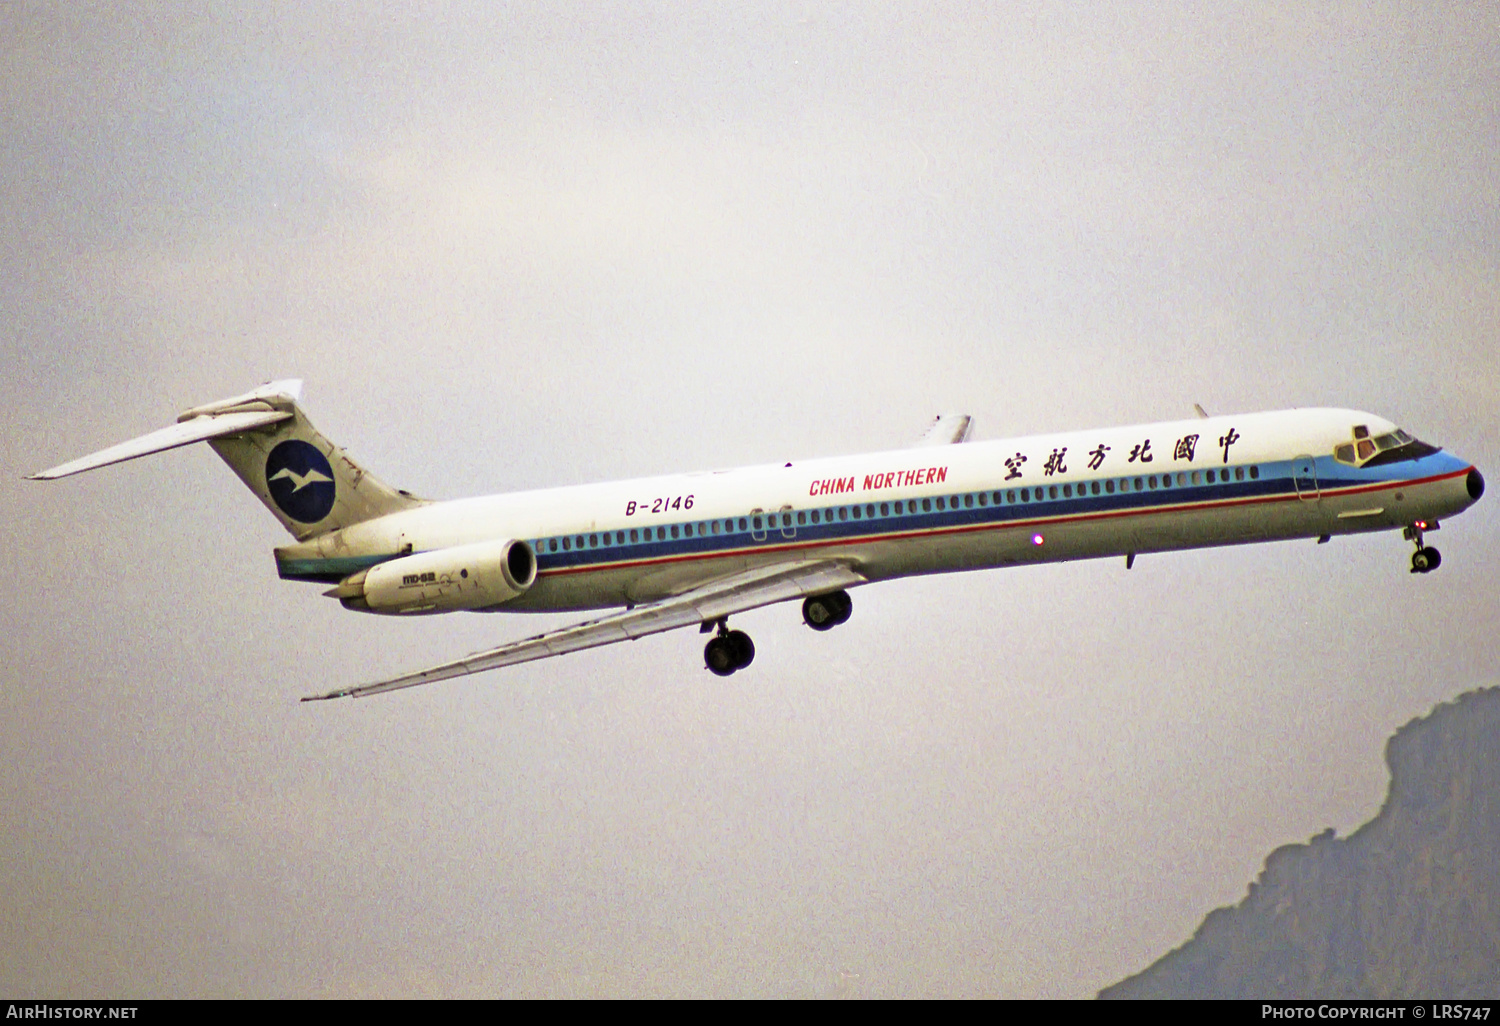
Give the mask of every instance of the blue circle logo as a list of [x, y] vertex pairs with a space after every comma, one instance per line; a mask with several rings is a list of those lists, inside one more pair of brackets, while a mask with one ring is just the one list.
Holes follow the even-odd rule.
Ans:
[[265, 469], [267, 487], [277, 506], [294, 520], [304, 523], [315, 523], [326, 518], [334, 506], [336, 490], [331, 467], [325, 456], [311, 444], [300, 440], [286, 440], [277, 445], [268, 456]]

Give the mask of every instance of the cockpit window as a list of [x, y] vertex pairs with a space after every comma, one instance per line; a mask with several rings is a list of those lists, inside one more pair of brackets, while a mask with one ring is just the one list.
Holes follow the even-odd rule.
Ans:
[[1358, 425], [1351, 431], [1355, 441], [1337, 445], [1334, 450], [1335, 459], [1343, 463], [1358, 466], [1370, 466], [1418, 459], [1439, 451], [1439, 448], [1422, 442], [1400, 428], [1391, 432], [1371, 438], [1366, 425]]

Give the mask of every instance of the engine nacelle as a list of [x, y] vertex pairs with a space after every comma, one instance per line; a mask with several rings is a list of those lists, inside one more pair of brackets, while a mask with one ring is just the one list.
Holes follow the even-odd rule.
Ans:
[[352, 575], [326, 594], [340, 598], [346, 608], [388, 614], [411, 614], [480, 609], [504, 603], [524, 593], [536, 579], [536, 558], [525, 541], [506, 539], [445, 548], [393, 559]]

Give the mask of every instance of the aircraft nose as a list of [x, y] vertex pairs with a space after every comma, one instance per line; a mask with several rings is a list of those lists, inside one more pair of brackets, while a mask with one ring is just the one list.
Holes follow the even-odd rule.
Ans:
[[1484, 480], [1477, 468], [1471, 468], [1467, 475], [1466, 480], [1467, 490], [1472, 500], [1478, 500], [1482, 495], [1484, 491]]

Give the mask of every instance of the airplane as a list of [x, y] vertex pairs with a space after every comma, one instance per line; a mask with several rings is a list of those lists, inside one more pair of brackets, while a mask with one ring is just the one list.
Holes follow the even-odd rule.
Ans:
[[281, 578], [333, 585], [323, 593], [355, 611], [402, 616], [460, 611], [618, 611], [400, 676], [305, 697], [303, 701], [368, 696], [695, 625], [706, 635], [705, 667], [723, 677], [750, 666], [756, 650], [748, 634], [728, 627], [730, 615], [800, 598], [805, 624], [824, 632], [850, 619], [852, 587], [909, 576], [1093, 558], [1124, 558], [1128, 570], [1139, 554], [1400, 529], [1415, 546], [1409, 570], [1424, 574], [1440, 566], [1441, 554], [1424, 537], [1482, 497], [1485, 482], [1477, 467], [1370, 413], [1344, 409], [1303, 409], [1208, 417], [1153, 424], [974, 442], [968, 415], [939, 415], [915, 448], [438, 502], [386, 485], [315, 429], [300, 408], [301, 380], [283, 380], [181, 413], [176, 424], [33, 475], [31, 479], [53, 479], [206, 440], [296, 540], [273, 550]]

